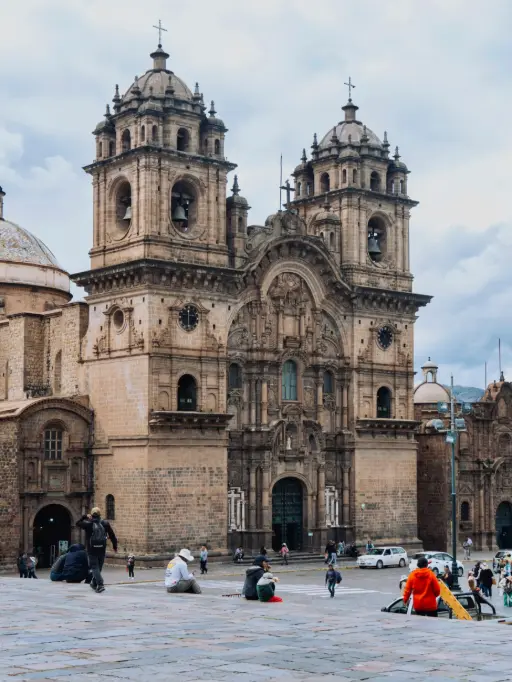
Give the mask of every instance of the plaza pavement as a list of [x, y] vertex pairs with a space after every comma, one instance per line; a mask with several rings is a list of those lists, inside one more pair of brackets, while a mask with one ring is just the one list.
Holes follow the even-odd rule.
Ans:
[[[106, 569], [107, 590], [98, 596], [85, 585], [70, 585], [40, 580], [0, 579], [0, 680], [67, 680], [71, 682], [131, 680], [229, 680], [242, 674], [244, 682], [260, 680], [336, 680], [409, 681], [414, 678], [434, 680], [464, 680], [468, 682], [508, 682], [512, 677], [509, 650], [512, 627], [494, 622], [465, 622], [384, 614], [378, 609], [393, 598], [401, 568], [381, 571], [348, 571], [343, 576], [348, 588], [355, 585], [367, 593], [337, 594], [334, 600], [305, 592], [289, 593], [292, 585], [322, 585], [321, 573], [300, 568], [295, 572], [280, 571], [283, 604], [264, 604], [222, 596], [223, 590], [214, 586], [216, 581], [232, 580], [239, 585], [243, 571], [234, 569], [231, 576], [224, 571], [213, 572], [205, 578], [203, 595], [167, 595], [157, 570], [139, 572], [140, 582], [126, 583], [119, 569]], [[152, 574], [152, 582], [143, 582], [146, 574]]]

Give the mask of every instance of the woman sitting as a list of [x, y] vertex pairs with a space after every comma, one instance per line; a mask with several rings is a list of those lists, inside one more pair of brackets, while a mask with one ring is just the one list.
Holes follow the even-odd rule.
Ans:
[[257, 593], [259, 601], [264, 602], [282, 602], [282, 598], [275, 596], [275, 585], [279, 580], [278, 578], [273, 576], [270, 572], [265, 572], [262, 577], [258, 580], [257, 587]]

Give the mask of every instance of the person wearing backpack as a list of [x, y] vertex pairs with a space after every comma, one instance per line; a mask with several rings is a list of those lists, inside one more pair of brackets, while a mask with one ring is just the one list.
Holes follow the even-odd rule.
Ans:
[[331, 598], [334, 598], [336, 585], [341, 584], [342, 578], [340, 572], [335, 569], [335, 565], [331, 563], [328, 568], [326, 574], [325, 583], [327, 586], [330, 593]]
[[105, 591], [103, 578], [101, 573], [105, 558], [107, 541], [107, 535], [112, 544], [114, 552], [117, 552], [118, 545], [116, 536], [109, 522], [101, 519], [101, 512], [98, 507], [94, 507], [89, 515], [85, 515], [77, 522], [77, 526], [85, 531], [87, 539], [86, 547], [92, 576], [90, 587], [98, 593]]

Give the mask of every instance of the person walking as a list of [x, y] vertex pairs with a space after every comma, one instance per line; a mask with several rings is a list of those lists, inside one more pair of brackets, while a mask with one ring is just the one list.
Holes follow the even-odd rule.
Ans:
[[200, 550], [200, 566], [201, 574], [207, 574], [208, 570], [208, 552], [207, 547], [203, 545]]
[[99, 594], [105, 590], [103, 577], [101, 573], [105, 559], [107, 543], [107, 535], [112, 544], [114, 552], [117, 552], [118, 544], [115, 534], [109, 522], [101, 518], [101, 511], [98, 507], [94, 507], [89, 514], [83, 516], [77, 522], [77, 526], [85, 531], [87, 540], [86, 546], [92, 578], [89, 586]]
[[280, 553], [284, 564], [288, 566], [289, 549], [286, 543], [282, 543], [282, 546], [279, 553]]
[[332, 564], [336, 565], [337, 561], [336, 546], [335, 542], [333, 540], [329, 540], [325, 548], [325, 564]]
[[188, 568], [188, 564], [192, 562], [194, 558], [191, 554], [189, 549], [181, 549], [178, 555], [173, 558], [168, 565], [165, 574], [165, 585], [168, 593], [188, 593], [201, 594], [201, 589], [193, 573], [189, 572]]
[[466, 540], [463, 544], [464, 554], [465, 560], [470, 560], [471, 558], [471, 551], [473, 544], [473, 543], [472, 539], [468, 536]]
[[336, 570], [334, 564], [330, 563], [328, 567], [326, 574], [325, 583], [327, 586], [330, 593], [331, 598], [334, 598], [336, 585], [340, 584], [342, 580], [341, 574]]
[[428, 562], [427, 557], [423, 556], [418, 559], [417, 568], [411, 572], [407, 581], [404, 591], [403, 600], [406, 606], [412, 594], [413, 606], [416, 615], [424, 616], [437, 617], [437, 598], [440, 594], [440, 588], [439, 583], [434, 573], [428, 567]]
[[37, 562], [37, 558], [33, 555], [36, 553], [32, 553], [34, 554], [30, 556], [28, 556], [27, 561], [28, 579], [29, 578], [37, 579], [36, 570]]
[[18, 566], [20, 577], [21, 578], [28, 578], [28, 574], [27, 561], [28, 558], [26, 553], [21, 553], [19, 557], [18, 558]]
[[452, 589], [454, 580], [453, 575], [450, 569], [449, 565], [445, 565], [445, 567], [443, 575], [441, 576], [441, 580], [445, 583], [450, 590]]
[[480, 586], [484, 595], [484, 596], [492, 598], [492, 587], [494, 580], [493, 572], [486, 563], [483, 563], [478, 577]]
[[135, 558], [133, 554], [129, 554], [127, 558], [127, 568], [129, 575], [129, 579], [134, 580], [134, 574]]

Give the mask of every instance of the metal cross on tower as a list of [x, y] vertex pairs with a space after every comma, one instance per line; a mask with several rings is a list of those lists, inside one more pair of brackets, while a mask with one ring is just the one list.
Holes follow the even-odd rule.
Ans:
[[295, 191], [295, 189], [290, 186], [290, 183], [288, 179], [284, 185], [280, 187], [280, 189], [285, 191], [286, 193], [286, 198], [287, 196], [286, 203], [288, 207], [291, 201], [291, 193]]
[[164, 28], [160, 19], [159, 18], [158, 25], [159, 26], [153, 25], [153, 28], [157, 29], [159, 33], [159, 39], [158, 41], [160, 47], [162, 43], [162, 32], [167, 32], [167, 29]]
[[352, 88], [353, 89], [356, 87], [353, 83], [352, 85], [351, 77], [349, 77], [348, 82], [343, 83], [348, 87], [349, 91], [349, 102], [353, 101], [352, 100], [351, 95]]

